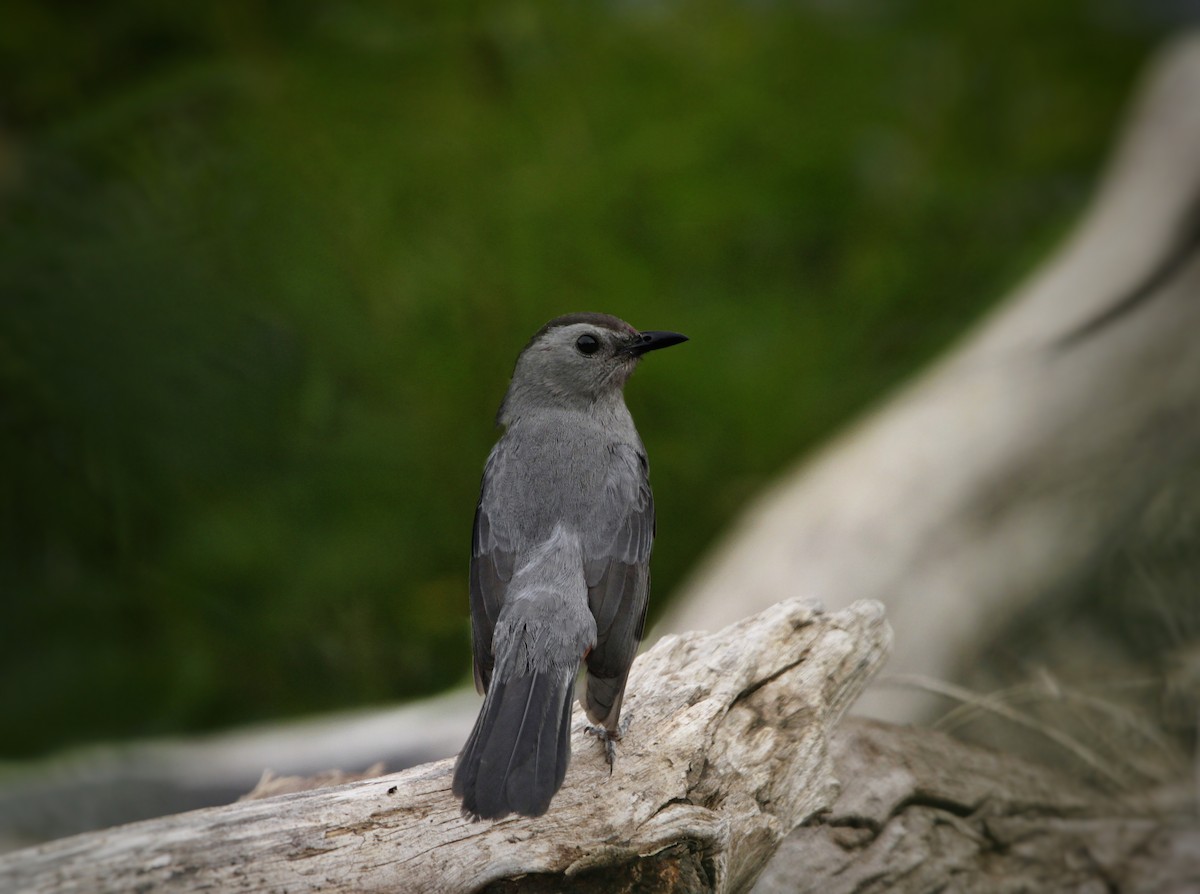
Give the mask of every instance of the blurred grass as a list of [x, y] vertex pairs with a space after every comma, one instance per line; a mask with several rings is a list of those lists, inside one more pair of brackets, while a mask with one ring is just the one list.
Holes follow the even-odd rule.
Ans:
[[513, 357], [532, 330], [557, 313], [592, 308], [691, 335], [689, 346], [646, 363], [628, 394], [650, 452], [659, 511], [654, 613], [720, 528], [772, 476], [943, 348], [1052, 247], [1084, 205], [1132, 82], [1158, 35], [1119, 3], [591, 4], [54, 4], [15, 0], [0, 31], [0, 481], [1, 757], [26, 756], [88, 739], [177, 732], [426, 694], [467, 677], [466, 552], [478, 480]]

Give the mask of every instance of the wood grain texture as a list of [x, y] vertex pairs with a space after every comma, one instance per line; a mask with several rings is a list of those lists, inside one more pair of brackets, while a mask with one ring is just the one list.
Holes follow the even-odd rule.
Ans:
[[451, 761], [440, 761], [390, 776], [187, 813], [64, 839], [0, 857], [0, 889], [7, 892], [260, 891], [436, 891], [517, 890], [581, 890], [741, 891], [749, 888], [780, 841], [806, 818], [831, 806], [838, 790], [829, 759], [829, 738], [837, 721], [883, 661], [891, 636], [878, 603], [859, 603], [837, 613], [823, 613], [810, 604], [790, 600], [719, 632], [666, 637], [634, 664], [625, 706], [630, 722], [611, 776], [597, 742], [583, 733], [577, 710], [573, 738], [574, 758], [563, 789], [545, 817], [471, 823], [463, 818], [450, 790]]
[[1143, 798], [1135, 801], [1109, 796], [1069, 777], [1011, 756], [968, 745], [934, 731], [849, 718], [836, 733], [833, 750], [836, 770], [845, 785], [832, 811], [798, 829], [783, 843], [753, 889], [756, 894], [908, 894], [949, 890], [963, 894], [1015, 894], [1022, 891], [1085, 894], [1092, 892], [1194, 892], [1200, 890], [1200, 823], [1193, 796], [1170, 803]]

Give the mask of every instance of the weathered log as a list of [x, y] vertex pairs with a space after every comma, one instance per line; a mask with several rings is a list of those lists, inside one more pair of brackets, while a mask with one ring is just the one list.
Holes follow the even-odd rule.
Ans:
[[754, 888], [755, 894], [911, 894], [941, 890], [965, 894], [1002, 894], [1037, 891], [1077, 894], [1114, 891], [1164, 894], [1200, 891], [1200, 823], [1191, 792], [1167, 804], [1110, 797], [1068, 777], [1004, 754], [973, 747], [932, 730], [902, 727], [849, 718], [834, 736], [835, 771], [844, 784], [832, 811], [799, 828], [784, 842]]
[[466, 687], [437, 697], [383, 710], [347, 711], [298, 720], [249, 726], [231, 731], [186, 739], [160, 739], [90, 746], [41, 760], [0, 766], [0, 853], [80, 832], [231, 802], [252, 788], [267, 769], [286, 774], [313, 774], [332, 768], [359, 770], [381, 761], [393, 771], [455, 754], [467, 736], [480, 702], [474, 690]]
[[[1039, 598], [1066, 591], [1118, 542], [1152, 497], [1200, 456], [1200, 189], [1200, 34], [1170, 45], [1153, 65], [1091, 211], [1061, 251], [939, 365], [756, 502], [679, 593], [660, 630], [715, 629], [787, 596], [815, 594], [833, 608], [864, 597], [884, 602], [897, 636], [890, 671], [949, 680], [984, 651], [989, 636]], [[931, 699], [910, 691], [868, 695], [855, 709], [898, 720], [924, 716]]]
[[742, 891], [752, 884], [781, 839], [808, 817], [831, 806], [837, 791], [828, 756], [832, 728], [883, 661], [891, 636], [878, 603], [859, 603], [831, 615], [791, 600], [717, 633], [666, 637], [634, 663], [625, 708], [630, 723], [611, 774], [598, 744], [576, 724], [572, 745], [575, 754], [566, 782], [546, 816], [473, 823], [463, 818], [449, 790], [451, 763], [446, 760], [376, 779], [191, 812], [61, 840], [0, 856], [0, 890], [52, 892], [194, 891], [203, 890], [441, 891], [510, 890], [515, 878], [523, 890], [619, 890], [623, 883], [649, 891]]

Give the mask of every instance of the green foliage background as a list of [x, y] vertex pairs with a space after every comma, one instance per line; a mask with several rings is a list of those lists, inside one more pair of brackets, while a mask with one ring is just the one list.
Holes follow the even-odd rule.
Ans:
[[1052, 247], [1084, 205], [1135, 75], [1159, 36], [1132, 2], [662, 3], [55, 3], [9, 0], [0, 32], [0, 697], [0, 757], [27, 756], [89, 739], [192, 731], [254, 719], [413, 697], [469, 678], [465, 557], [478, 479], [515, 351], [542, 321], [569, 310], [606, 310], [644, 327], [684, 330], [692, 343], [649, 360], [630, 385], [629, 401], [649, 447], [661, 521], [655, 559], [656, 611], [721, 527], [773, 475], [944, 347]]

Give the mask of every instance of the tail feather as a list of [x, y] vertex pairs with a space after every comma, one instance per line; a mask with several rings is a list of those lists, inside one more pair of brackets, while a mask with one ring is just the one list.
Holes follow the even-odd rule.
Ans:
[[495, 659], [480, 715], [456, 765], [452, 791], [462, 799], [464, 812], [477, 818], [497, 819], [513, 812], [531, 816], [543, 815], [563, 782], [569, 761], [571, 708], [580, 661], [596, 643], [596, 623], [588, 607], [580, 539], [561, 524], [521, 562], [507, 588], [489, 642], [477, 644], [477, 651]]
[[496, 819], [513, 812], [534, 817], [544, 814], [564, 779], [570, 754], [570, 721], [575, 675], [574, 669], [550, 668], [507, 679], [493, 677], [477, 722], [457, 761], [452, 791], [462, 799], [464, 811], [477, 818]]

